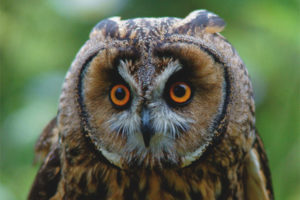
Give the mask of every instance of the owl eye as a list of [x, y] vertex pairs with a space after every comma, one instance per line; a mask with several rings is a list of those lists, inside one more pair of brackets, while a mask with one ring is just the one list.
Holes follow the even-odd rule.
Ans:
[[111, 88], [109, 96], [112, 103], [112, 104], [118, 108], [125, 108], [128, 104], [130, 100], [130, 91], [127, 86], [126, 86], [122, 84], [116, 84]]
[[183, 105], [187, 103], [188, 103], [192, 96], [192, 90], [190, 86], [187, 83], [183, 82], [175, 82], [170, 86], [169, 93], [169, 99], [173, 102], [171, 103], [175, 103], [175, 105]]

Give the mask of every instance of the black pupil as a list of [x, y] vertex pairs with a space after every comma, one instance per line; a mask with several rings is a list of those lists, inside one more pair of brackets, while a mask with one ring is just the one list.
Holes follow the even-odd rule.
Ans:
[[126, 94], [124, 89], [120, 87], [116, 89], [115, 94], [116, 98], [119, 100], [125, 99], [124, 98]]
[[180, 84], [176, 85], [174, 88], [174, 92], [175, 96], [179, 97], [183, 97], [185, 95], [186, 91], [186, 87], [184, 85]]

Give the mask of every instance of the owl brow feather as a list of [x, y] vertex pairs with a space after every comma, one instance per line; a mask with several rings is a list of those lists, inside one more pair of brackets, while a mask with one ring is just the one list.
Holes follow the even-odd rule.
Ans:
[[[168, 64], [164, 71], [159, 75], [156, 77], [156, 81], [154, 83], [151, 87], [150, 86], [148, 91], [150, 91], [146, 94], [146, 98], [151, 98], [150, 96], [152, 95], [154, 99], [157, 97], [161, 96], [164, 90], [166, 84], [170, 77], [175, 73], [182, 69], [182, 67], [178, 60], [173, 61], [172, 59]], [[152, 92], [152, 94], [149, 93]]]
[[128, 65], [129, 67], [131, 61], [129, 60], [120, 60], [120, 64], [117, 67], [118, 72], [120, 75], [129, 86], [130, 87], [132, 92], [136, 93], [140, 93], [138, 85], [134, 78], [130, 75], [128, 68]]

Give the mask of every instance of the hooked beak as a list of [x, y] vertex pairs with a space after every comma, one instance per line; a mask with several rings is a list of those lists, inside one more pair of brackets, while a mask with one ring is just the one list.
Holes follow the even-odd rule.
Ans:
[[149, 147], [149, 144], [151, 139], [154, 134], [154, 130], [151, 122], [150, 121], [150, 112], [148, 108], [144, 106], [142, 109], [141, 116], [141, 130], [143, 137], [144, 143], [146, 147]]

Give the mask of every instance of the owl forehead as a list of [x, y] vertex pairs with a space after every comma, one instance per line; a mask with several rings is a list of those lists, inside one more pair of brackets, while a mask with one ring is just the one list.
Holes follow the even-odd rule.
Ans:
[[139, 18], [126, 20], [122, 20], [121, 21], [119, 17], [109, 18], [110, 19], [103, 20], [96, 25], [91, 33], [99, 34], [103, 36], [107, 39], [107, 38], [123, 40], [132, 40], [132, 42], [144, 41], [148, 41], [154, 39], [159, 39], [167, 33], [171, 33], [172, 27], [175, 22], [180, 20], [177, 18], [166, 17], [164, 18]]
[[103, 20], [98, 23], [93, 29], [89, 37], [99, 37], [123, 40], [131, 40], [134, 42], [142, 40], [147, 41], [154, 39], [162, 39], [166, 36], [171, 34], [196, 35], [200, 32], [214, 33], [222, 31], [225, 26], [225, 22], [218, 16], [208, 11], [204, 10], [196, 10], [183, 19], [173, 17], [151, 18], [137, 18], [133, 19], [123, 20], [119, 17], [114, 17]]
[[[130, 80], [134, 80], [136, 84], [134, 85], [139, 85], [143, 91], [147, 90], [155, 82], [156, 78], [162, 74], [165, 74], [165, 79], [169, 78], [176, 70], [169, 70], [168, 69], [166, 73], [166, 68], [174, 68], [174, 63], [178, 66], [180, 65], [179, 60], [172, 56], [164, 57], [158, 55], [155, 51], [156, 47], [141, 48], [139, 45], [135, 46], [129, 45], [125, 45], [125, 49], [123, 46], [122, 48], [118, 47], [118, 50], [114, 52], [116, 54], [112, 56], [114, 59], [112, 67], [123, 77], [125, 81]], [[129, 81], [127, 82], [130, 84], [133, 82]]]
[[[141, 87], [142, 91], [147, 90], [154, 82], [154, 80], [164, 72], [166, 68], [170, 68], [175, 59], [171, 58], [165, 58], [154, 56], [153, 54], [148, 57], [152, 59], [145, 59], [141, 56], [139, 60], [137, 60], [134, 62], [123, 62], [123, 66], [119, 65], [118, 67], [124, 67], [128, 70], [127, 71]], [[164, 73], [167, 74], [167, 78], [173, 74], [171, 73]]]

